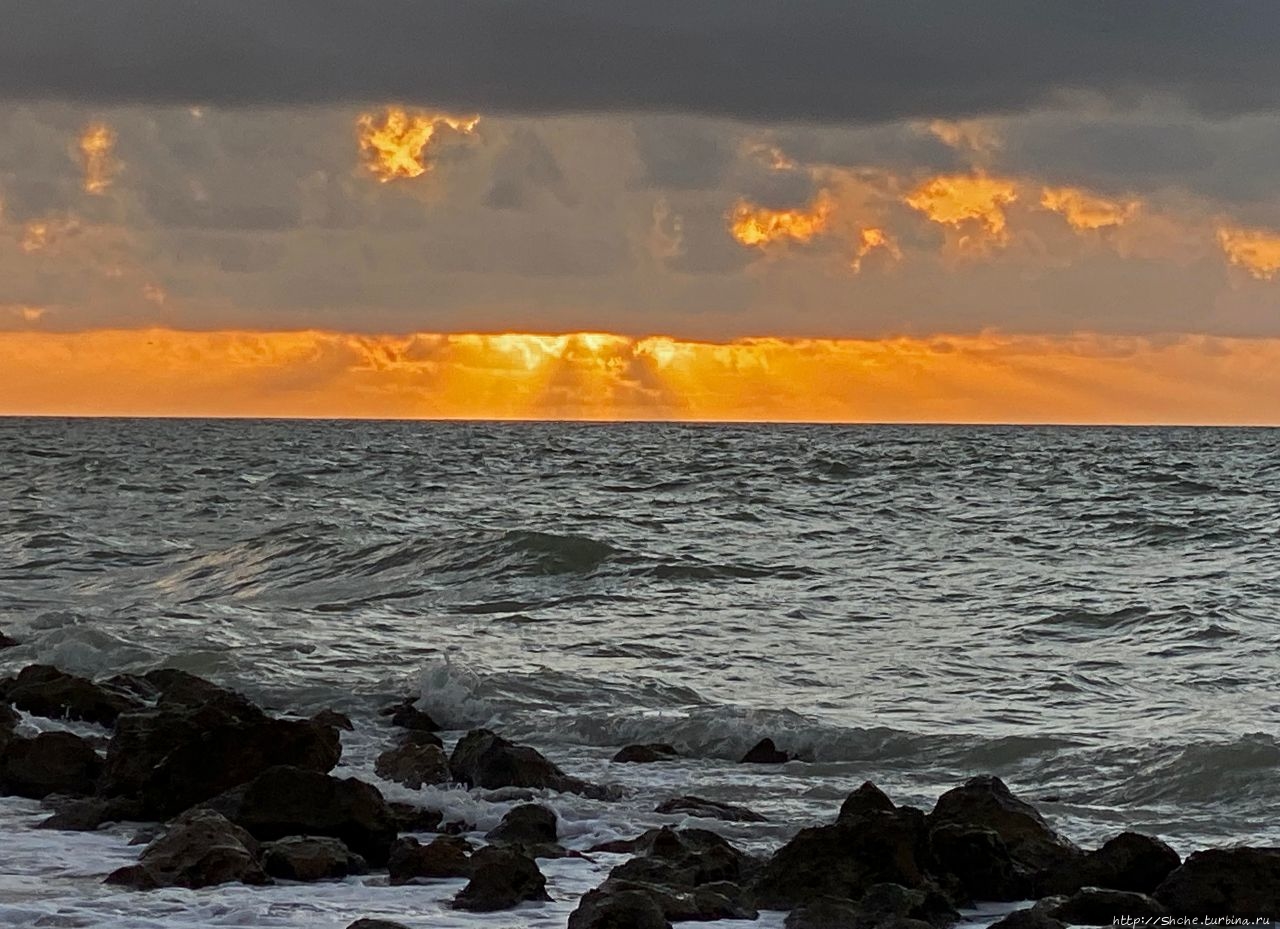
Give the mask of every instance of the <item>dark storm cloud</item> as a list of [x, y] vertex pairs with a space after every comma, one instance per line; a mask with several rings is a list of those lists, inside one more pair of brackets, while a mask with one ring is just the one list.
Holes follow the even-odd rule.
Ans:
[[716, 114], [751, 120], [875, 121], [918, 116], [956, 116], [1024, 110], [1070, 92], [1098, 93], [1121, 103], [1168, 95], [1210, 112], [1231, 113], [1271, 108], [1280, 102], [1280, 57], [1273, 52], [1280, 30], [1280, 5], [1269, 0], [990, 0], [981, 4], [942, 0], [703, 0], [542, 0], [0, 0], [0, 95], [11, 99], [246, 104], [361, 102], [393, 99], [492, 113], [648, 110]]

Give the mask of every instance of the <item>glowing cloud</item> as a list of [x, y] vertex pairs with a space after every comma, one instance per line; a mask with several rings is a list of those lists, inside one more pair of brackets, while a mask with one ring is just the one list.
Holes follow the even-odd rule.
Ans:
[[20, 246], [23, 252], [30, 255], [45, 251], [51, 248], [63, 239], [79, 231], [79, 222], [74, 216], [66, 217], [50, 217], [29, 221], [23, 225]]
[[472, 134], [479, 122], [479, 116], [461, 117], [421, 111], [410, 112], [398, 107], [388, 107], [379, 119], [373, 114], [362, 114], [356, 119], [361, 158], [365, 168], [382, 182], [418, 177], [430, 170], [429, 149], [441, 126], [465, 135]]
[[763, 247], [780, 242], [807, 243], [826, 231], [835, 204], [828, 192], [822, 191], [806, 208], [791, 210], [774, 210], [758, 206], [744, 200], [737, 203], [728, 217], [730, 232], [737, 241], [746, 247]]
[[980, 120], [963, 120], [959, 121], [933, 120], [927, 126], [928, 132], [951, 148], [986, 156], [1002, 147], [1002, 140], [997, 130], [991, 125]]
[[1008, 180], [976, 173], [967, 175], [940, 175], [925, 182], [903, 199], [906, 204], [927, 216], [930, 221], [949, 227], [962, 233], [957, 243], [961, 248], [982, 247], [988, 244], [1004, 245], [1008, 238], [1005, 208], [1018, 200], [1016, 185]]
[[110, 186], [119, 166], [112, 155], [117, 137], [110, 127], [103, 123], [90, 123], [82, 132], [78, 141], [78, 145], [83, 171], [82, 187], [85, 192], [92, 195], [103, 195]]
[[860, 230], [853, 259], [850, 266], [856, 273], [861, 271], [863, 259], [873, 251], [882, 250], [894, 260], [901, 260], [903, 256], [901, 250], [895, 240], [885, 230], [875, 227], [868, 227]]
[[1241, 268], [1257, 279], [1270, 281], [1280, 274], [1280, 233], [1263, 229], [1222, 226], [1217, 231], [1218, 241], [1230, 264]]
[[1076, 232], [1084, 232], [1123, 225], [1141, 208], [1141, 202], [1137, 200], [1117, 201], [1086, 192], [1078, 188], [1067, 187], [1055, 188], [1046, 187], [1042, 189], [1041, 207], [1060, 214]]

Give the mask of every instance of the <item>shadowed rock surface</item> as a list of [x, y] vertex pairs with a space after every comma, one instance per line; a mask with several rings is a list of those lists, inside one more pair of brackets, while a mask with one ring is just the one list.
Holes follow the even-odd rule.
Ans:
[[0, 684], [0, 695], [18, 708], [37, 716], [59, 719], [66, 718], [111, 726], [121, 714], [142, 708], [142, 702], [127, 694], [110, 690], [83, 677], [67, 673], [49, 665], [31, 665], [21, 670], [15, 679]]
[[765, 817], [748, 808], [692, 796], [685, 796], [670, 799], [659, 804], [654, 811], [660, 814], [678, 814], [683, 813], [688, 815], [734, 822], [767, 822]]
[[378, 756], [375, 763], [375, 770], [378, 776], [401, 784], [412, 789], [418, 789], [425, 785], [446, 784], [452, 781], [448, 759], [443, 749], [433, 744], [423, 744], [407, 743], [385, 751]]
[[490, 912], [510, 908], [526, 901], [550, 901], [544, 876], [533, 859], [512, 850], [486, 847], [472, 855], [473, 871], [470, 881], [454, 899], [453, 908], [478, 912]]
[[93, 793], [104, 764], [88, 741], [68, 732], [43, 732], [32, 738], [12, 737], [0, 743], [0, 792], [36, 799], [53, 794], [86, 795]]
[[626, 746], [617, 752], [611, 759], [613, 763], [654, 763], [672, 760], [679, 757], [677, 750], [671, 745], [664, 743], [646, 743]]
[[355, 874], [364, 874], [368, 869], [363, 857], [353, 853], [341, 840], [331, 837], [293, 836], [262, 845], [261, 853], [263, 870], [269, 875], [276, 878], [299, 881], [312, 881], [341, 878]]
[[217, 813], [209, 810], [193, 810], [176, 819], [160, 837], [151, 842], [142, 853], [138, 864], [119, 869], [106, 877], [106, 883], [147, 890], [165, 887], [182, 887], [194, 889], [232, 882], [260, 884], [269, 882], [258, 861], [259, 846], [252, 836]]
[[414, 837], [399, 837], [390, 846], [387, 864], [390, 882], [394, 885], [403, 884], [419, 879], [437, 879], [471, 877], [473, 866], [470, 856], [471, 846], [464, 838], [443, 835], [424, 846]]
[[1173, 914], [1179, 916], [1227, 916], [1276, 918], [1280, 911], [1280, 847], [1238, 847], [1194, 852], [1156, 888], [1153, 896]]

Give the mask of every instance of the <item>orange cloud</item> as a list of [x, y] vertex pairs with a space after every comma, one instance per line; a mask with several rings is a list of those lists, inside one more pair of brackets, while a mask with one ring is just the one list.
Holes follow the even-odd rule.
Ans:
[[110, 127], [103, 123], [90, 123], [82, 132], [78, 140], [78, 145], [83, 171], [83, 190], [92, 195], [103, 195], [110, 186], [119, 166], [112, 155], [117, 137]]
[[165, 329], [55, 333], [27, 330], [0, 331], [0, 414], [33, 414], [354, 417], [625, 419], [775, 421], [1280, 423], [1280, 339], [1227, 339], [1193, 336], [1153, 339], [1098, 335], [1050, 336], [977, 335], [855, 340], [756, 338], [723, 343], [690, 342], [670, 337], [635, 338], [604, 333], [359, 335], [330, 332], [190, 332]]
[[356, 119], [360, 152], [364, 167], [381, 182], [419, 177], [430, 169], [428, 150], [441, 126], [465, 135], [472, 134], [479, 122], [479, 116], [459, 117], [424, 111], [410, 111], [397, 107], [388, 107], [379, 119], [373, 114], [362, 114]]
[[1222, 226], [1217, 229], [1218, 241], [1230, 264], [1241, 268], [1257, 279], [1271, 281], [1280, 273], [1280, 232], [1262, 229]]
[[929, 218], [932, 222], [947, 226], [961, 233], [957, 243], [961, 248], [983, 247], [989, 244], [1004, 245], [1008, 238], [1005, 208], [1018, 200], [1016, 185], [1010, 180], [989, 176], [981, 172], [964, 175], [940, 175], [924, 182], [903, 199], [906, 204]]
[[933, 120], [928, 125], [928, 131], [950, 148], [972, 152], [979, 155], [988, 155], [1002, 147], [1002, 140], [999, 133], [993, 125], [979, 120], [963, 120], [959, 121]]
[[27, 254], [33, 254], [44, 251], [54, 246], [63, 239], [77, 233], [80, 228], [79, 221], [73, 216], [59, 217], [55, 216], [29, 221], [23, 225], [20, 243], [22, 251]]
[[744, 200], [737, 203], [728, 218], [730, 232], [740, 244], [750, 247], [762, 247], [781, 242], [808, 242], [826, 231], [835, 205], [830, 194], [824, 190], [806, 208], [789, 210], [774, 210], [758, 206]]
[[1042, 191], [1041, 206], [1048, 210], [1059, 213], [1074, 230], [1082, 232], [1123, 225], [1141, 208], [1141, 201], [1134, 200], [1117, 201], [1086, 192], [1078, 188], [1066, 187], [1055, 188], [1045, 187]]
[[868, 227], [860, 230], [854, 256], [851, 262], [851, 267], [856, 273], [861, 270], [863, 259], [873, 251], [882, 250], [894, 260], [901, 260], [903, 255], [896, 241], [885, 230], [875, 227]]

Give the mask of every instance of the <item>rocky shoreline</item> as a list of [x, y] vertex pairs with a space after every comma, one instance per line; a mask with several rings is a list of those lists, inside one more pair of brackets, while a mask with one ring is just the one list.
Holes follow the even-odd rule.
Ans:
[[[997, 923], [1003, 929], [1051, 929], [1066, 925], [1111, 925], [1118, 919], [1279, 918], [1280, 914], [1280, 848], [1237, 847], [1199, 850], [1184, 859], [1158, 838], [1127, 831], [1088, 851], [1056, 832], [1039, 813], [992, 775], [978, 775], [940, 796], [930, 812], [896, 804], [869, 781], [850, 794], [829, 824], [804, 826], [768, 857], [748, 855], [712, 829], [664, 827], [576, 852], [562, 846], [555, 811], [534, 801], [517, 805], [483, 836], [468, 823], [448, 822], [440, 811], [386, 799], [374, 784], [330, 774], [342, 757], [341, 733], [352, 721], [333, 710], [307, 717], [273, 716], [236, 692], [180, 670], [165, 669], [92, 681], [45, 665], [32, 665], [0, 684], [0, 793], [41, 800], [52, 812], [39, 828], [90, 832], [109, 823], [138, 823], [139, 860], [106, 876], [107, 883], [144, 892], [165, 887], [201, 888], [234, 882], [321, 881], [378, 872], [394, 885], [466, 879], [451, 905], [460, 911], [495, 912], [550, 899], [538, 860], [606, 854], [630, 855], [579, 901], [568, 921], [570, 929], [659, 929], [680, 921], [755, 920], [761, 910], [785, 910], [787, 929], [946, 929], [976, 902], [1031, 902]], [[621, 788], [574, 777], [532, 747], [518, 745], [487, 729], [471, 730], [446, 747], [435, 722], [409, 698], [383, 710], [390, 743], [376, 760], [377, 776], [412, 788], [453, 782], [474, 790], [517, 788], [571, 793], [606, 802], [620, 798]], [[662, 802], [655, 813], [682, 813], [709, 821], [756, 822], [763, 818], [749, 808], [681, 795]], [[107, 728], [110, 737], [87, 737], [59, 730], [23, 735], [19, 710], [32, 716], [88, 722]], [[615, 764], [661, 764], [678, 756], [670, 744], [620, 746]], [[790, 756], [767, 739], [744, 756], [743, 764], [784, 764]], [[396, 923], [364, 919], [351, 929], [392, 929]]]

